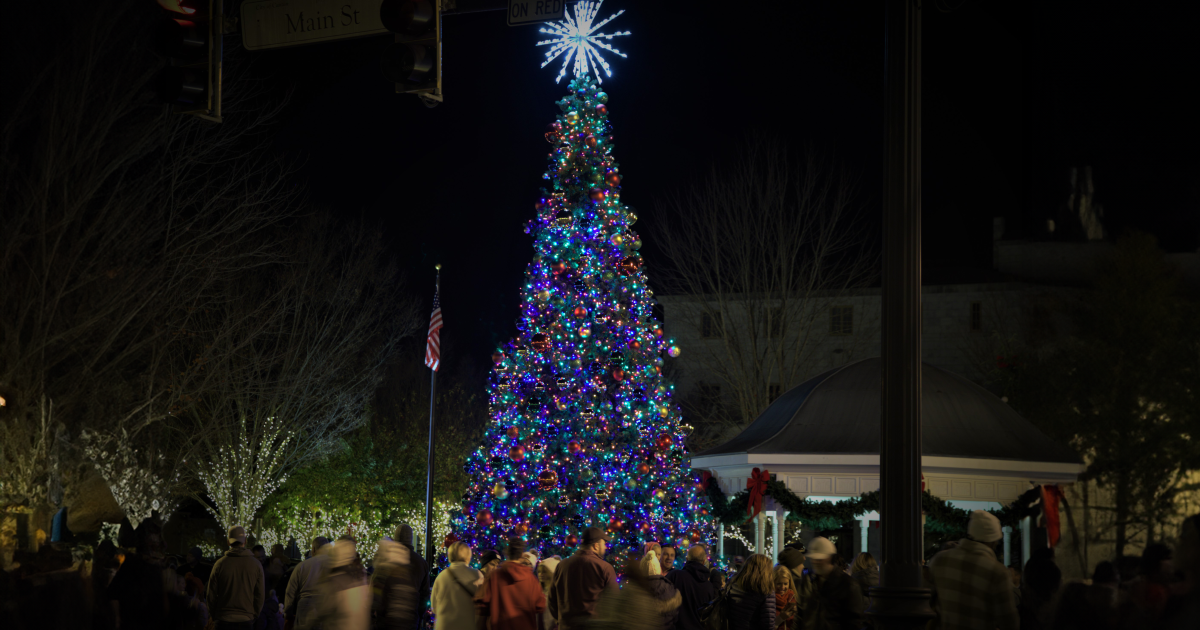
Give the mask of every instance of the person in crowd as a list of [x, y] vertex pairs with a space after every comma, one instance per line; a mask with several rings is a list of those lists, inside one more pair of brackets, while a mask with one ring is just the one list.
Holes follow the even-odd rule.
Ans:
[[1021, 630], [1038, 630], [1052, 628], [1053, 601], [1061, 586], [1062, 572], [1051, 557], [1041, 555], [1031, 557], [1024, 567], [1022, 573], [1023, 584], [1019, 612]]
[[210, 614], [215, 621], [218, 630], [251, 630], [263, 607], [265, 595], [265, 578], [262, 565], [246, 547], [246, 532], [242, 526], [233, 526], [228, 533], [228, 541], [231, 548], [214, 564], [206, 590]]
[[857, 585], [839, 564], [834, 564], [836, 549], [832, 542], [823, 537], [816, 537], [809, 541], [807, 548], [807, 555], [813, 568], [811, 600], [803, 603], [812, 610], [805, 623], [810, 619], [820, 628], [834, 628], [842, 630], [857, 630], [863, 622], [864, 605], [861, 594]]
[[415, 627], [421, 627], [425, 619], [425, 608], [424, 603], [428, 601], [431, 593], [430, 574], [428, 565], [420, 553], [415, 550], [413, 543], [414, 537], [412, 527], [406, 524], [401, 524], [396, 530], [393, 540], [404, 546], [409, 551], [409, 578], [413, 581], [416, 592], [415, 607], [418, 612], [418, 616], [415, 620]]
[[408, 547], [386, 538], [379, 542], [378, 550], [374, 559], [374, 571], [370, 579], [375, 627], [386, 630], [415, 630], [422, 621], [424, 614], [424, 599], [418, 600], [418, 591], [423, 577], [414, 573], [413, 553]]
[[164, 594], [166, 598], [166, 608], [167, 612], [163, 627], [170, 630], [202, 630], [207, 622], [207, 614], [196, 605], [195, 598], [187, 594], [187, 581], [185, 576], [178, 574], [175, 568], [169, 566], [162, 571]]
[[265, 570], [266, 585], [268, 590], [275, 590], [277, 594], [282, 595], [286, 588], [286, 584], [280, 584], [285, 571], [291, 560], [287, 555], [282, 544], [277, 543], [271, 547], [271, 554], [265, 561]]
[[280, 610], [281, 607], [279, 599], [274, 589], [269, 589], [265, 597], [263, 607], [254, 625], [254, 630], [283, 630], [285, 623], [285, 619]]
[[266, 554], [264, 546], [260, 544], [256, 544], [251, 548], [254, 558], [262, 564], [264, 565], [264, 570], [267, 562]]
[[199, 579], [202, 584], [205, 584], [211, 571], [211, 567], [208, 563], [204, 562], [203, 555], [199, 547], [192, 547], [184, 554], [184, 562], [175, 569], [181, 575], [192, 574]]
[[1117, 616], [1103, 587], [1088, 585], [1082, 582], [1071, 582], [1063, 588], [1055, 606], [1052, 629], [1057, 630], [1103, 630], [1116, 628]]
[[653, 551], [661, 558], [662, 550], [661, 544], [656, 541], [645, 541], [639, 553], [633, 559], [640, 562], [641, 558], [648, 552]]
[[522, 539], [513, 537], [509, 542], [508, 561], [501, 564], [488, 574], [474, 597], [478, 629], [484, 630], [538, 630], [541, 614], [546, 610], [546, 600], [540, 585], [531, 568], [523, 559], [525, 544]]
[[357, 553], [356, 542], [351, 536], [342, 536], [328, 549], [326, 563], [318, 586], [320, 593], [317, 603], [317, 621], [321, 630], [369, 630], [371, 618], [371, 592], [364, 573], [354, 564]]
[[869, 600], [869, 589], [878, 586], [879, 582], [879, 572], [877, 563], [875, 559], [870, 553], [862, 552], [856, 556], [855, 560], [851, 568], [851, 577], [858, 586], [860, 593], [865, 601]]
[[1011, 581], [1015, 606], [1016, 605], [1020, 610], [1021, 578], [1021, 572], [1019, 564], [1014, 563], [1008, 566], [1009, 576]]
[[650, 551], [644, 555], [641, 561], [641, 571], [645, 576], [645, 586], [655, 599], [655, 610], [660, 616], [662, 621], [661, 628], [667, 630], [675, 627], [679, 615], [679, 611], [682, 598], [675, 586], [666, 578], [659, 560], [657, 551]]
[[500, 564], [500, 554], [494, 550], [485, 550], [480, 557], [480, 571], [485, 578], [488, 573]]
[[[539, 563], [535, 572], [547, 601], [549, 603], [550, 593], [557, 568], [561, 561], [560, 557], [556, 555], [548, 558]], [[540, 630], [552, 630], [555, 626], [555, 619], [552, 617], [547, 604], [547, 609], [541, 614], [541, 621]]]
[[1092, 579], [1092, 585], [1105, 590], [1111, 605], [1116, 606], [1118, 598], [1120, 579], [1115, 563], [1108, 561], [1103, 561], [1098, 563], [1093, 572]]
[[764, 554], [753, 554], [745, 560], [742, 569], [734, 577], [728, 589], [728, 599], [726, 603], [725, 617], [729, 630], [775, 630], [776, 604], [774, 578], [771, 562]]
[[1172, 550], [1162, 543], [1151, 543], [1144, 548], [1139, 567], [1139, 576], [1130, 586], [1130, 598], [1143, 618], [1157, 621], [1161, 618], [1170, 594], [1170, 586], [1174, 576]]
[[[449, 547], [447, 554], [450, 564], [448, 568], [439, 573], [432, 586], [432, 607], [438, 630], [474, 630], [476, 626], [474, 598], [484, 578], [481, 572], [470, 566], [472, 551], [468, 545], [461, 541], [456, 541]], [[551, 560], [543, 561], [543, 566]]]
[[713, 586], [715, 591], [720, 592], [726, 587], [727, 581], [725, 573], [719, 570], [710, 571], [710, 582]]
[[796, 621], [798, 617], [797, 612], [798, 608], [796, 596], [793, 586], [792, 573], [785, 565], [779, 564], [774, 569], [776, 620], [775, 627], [780, 630], [793, 630], [797, 628]]
[[167, 611], [164, 604], [166, 597], [163, 588], [162, 570], [165, 566], [160, 522], [156, 517], [142, 521], [135, 531], [126, 521], [118, 537], [119, 546], [127, 548], [122, 561], [107, 589], [107, 598], [116, 602], [115, 621], [122, 630], [157, 630], [163, 627]]
[[660, 558], [660, 563], [665, 574], [675, 569], [677, 552], [675, 546], [668, 542], [662, 546], [659, 554]]
[[638, 559], [631, 557], [625, 568], [625, 580], [622, 588], [607, 590], [602, 593], [595, 609], [595, 614], [585, 622], [588, 630], [661, 630], [660, 602], [654, 597], [651, 585], [641, 563]]
[[204, 594], [205, 588], [203, 584], [197, 577], [190, 573], [184, 576], [185, 585], [184, 590], [185, 594], [191, 599], [190, 605], [195, 607], [200, 618], [200, 627], [203, 628], [207, 625], [209, 618], [209, 613]]
[[548, 607], [560, 630], [579, 630], [596, 614], [596, 605], [602, 593], [618, 589], [616, 575], [612, 566], [603, 559], [610, 539], [603, 529], [589, 526], [583, 533], [581, 545], [576, 553], [559, 564], [555, 575]]
[[294, 626], [295, 630], [309, 630], [315, 627], [318, 609], [317, 605], [320, 593], [319, 585], [326, 556], [322, 552], [330, 544], [327, 538], [317, 537], [312, 540], [311, 555], [293, 569], [287, 583], [285, 592], [284, 609], [286, 621]]
[[1181, 526], [1176, 556], [1176, 564], [1183, 578], [1174, 585], [1164, 611], [1163, 622], [1163, 630], [1173, 630], [1194, 629], [1200, 620], [1200, 514], [1195, 514], [1184, 520]]
[[1002, 537], [1002, 530], [998, 519], [987, 511], [977, 510], [972, 512], [968, 522], [968, 537], [961, 540], [957, 545], [934, 556], [928, 564], [930, 585], [936, 594], [941, 628], [945, 630], [984, 628], [1006, 630], [1018, 630], [1019, 621], [1008, 571], [996, 558], [995, 547]]
[[706, 547], [702, 545], [695, 545], [688, 549], [683, 568], [669, 571], [665, 577], [679, 593], [681, 597], [681, 602], [676, 627], [680, 630], [703, 630], [703, 624], [699, 612], [717, 597], [719, 589], [713, 581], [716, 576], [722, 576], [719, 572], [711, 571], [709, 567], [708, 554]]
[[804, 567], [807, 549], [802, 542], [789, 543], [779, 554], [779, 563], [787, 569], [791, 575], [793, 588], [796, 598], [797, 609], [796, 628], [812, 628], [815, 622], [814, 618], [817, 612], [816, 607], [813, 603], [815, 597], [811, 576], [804, 574]]

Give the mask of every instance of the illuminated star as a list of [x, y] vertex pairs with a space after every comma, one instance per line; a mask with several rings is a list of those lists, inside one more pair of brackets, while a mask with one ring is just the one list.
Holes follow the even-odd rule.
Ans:
[[569, 11], [565, 20], [548, 24], [539, 31], [550, 35], [554, 38], [537, 42], [537, 46], [551, 46], [541, 67], [545, 67], [562, 55], [563, 63], [556, 79], [557, 84], [565, 76], [568, 66], [573, 64], [574, 77], [583, 76], [593, 71], [598, 82], [603, 83], [599, 70], [604, 70], [606, 76], [612, 77], [611, 68], [601, 55], [600, 48], [627, 59], [626, 55], [606, 42], [618, 36], [628, 36], [630, 32], [597, 33], [599, 29], [623, 13], [622, 9], [599, 23], [593, 24], [603, 0], [595, 1], [582, 1], [575, 4], [573, 16]]

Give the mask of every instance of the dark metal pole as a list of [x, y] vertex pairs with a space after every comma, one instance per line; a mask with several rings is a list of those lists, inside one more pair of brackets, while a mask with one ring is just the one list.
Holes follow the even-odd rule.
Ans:
[[[425, 501], [425, 523], [424, 538], [425, 554], [429, 568], [433, 567], [435, 560], [435, 547], [432, 539], [434, 460], [435, 436], [435, 427], [436, 381], [437, 369], [431, 369], [431, 388], [429, 430], [427, 461], [427, 489]], [[438, 274], [435, 283], [435, 296], [440, 292], [440, 263], [436, 267]]]
[[882, 409], [880, 466], [882, 497], [882, 562], [880, 587], [870, 589], [872, 603], [869, 612], [880, 628], [922, 628], [932, 616], [929, 589], [922, 588], [921, 457], [921, 187], [921, 18], [919, 0], [887, 0], [885, 23], [885, 148], [883, 213], [884, 239], [882, 282]]

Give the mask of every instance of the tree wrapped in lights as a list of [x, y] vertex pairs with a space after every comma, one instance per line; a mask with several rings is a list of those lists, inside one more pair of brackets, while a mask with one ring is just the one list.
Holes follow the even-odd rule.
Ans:
[[702, 521], [704, 497], [693, 491], [684, 439], [690, 431], [672, 400], [673, 387], [662, 375], [663, 357], [680, 353], [652, 315], [653, 300], [639, 251], [642, 242], [631, 227], [638, 217], [620, 199], [621, 175], [611, 153], [613, 147], [605, 94], [585, 70], [570, 83], [571, 94], [557, 103], [563, 112], [545, 134], [552, 145], [546, 187], [527, 230], [534, 238], [535, 255], [527, 270], [517, 336], [496, 352], [489, 387], [491, 416], [484, 445], [469, 458], [466, 468], [473, 480], [455, 523], [456, 533], [473, 547], [497, 547], [509, 535], [527, 536], [545, 554], [571, 554], [583, 529], [593, 525], [608, 528], [619, 546], [628, 550], [646, 540], [682, 543], [708, 538], [711, 528]]

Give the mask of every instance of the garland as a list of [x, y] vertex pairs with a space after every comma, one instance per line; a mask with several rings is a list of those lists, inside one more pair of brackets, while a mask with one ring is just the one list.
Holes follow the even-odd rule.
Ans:
[[[781, 481], [769, 480], [762, 494], [773, 498], [788, 514], [788, 520], [798, 521], [815, 530], [839, 529], [844, 523], [855, 520], [859, 515], [872, 511], [880, 511], [880, 491], [873, 491], [839, 502], [815, 501], [797, 496]], [[948, 537], [964, 537], [971, 511], [958, 508], [924, 490], [922, 494], [922, 510], [926, 517], [925, 530]], [[739, 526], [752, 518], [748, 509], [751, 490], [743, 490], [728, 498], [711, 476], [703, 480], [711, 506], [711, 515], [719, 522], [728, 526]], [[1014, 525], [1025, 516], [1034, 516], [1041, 513], [1040, 498], [1041, 486], [1030, 489], [1015, 500], [1009, 507], [989, 511], [1005, 524]]]

